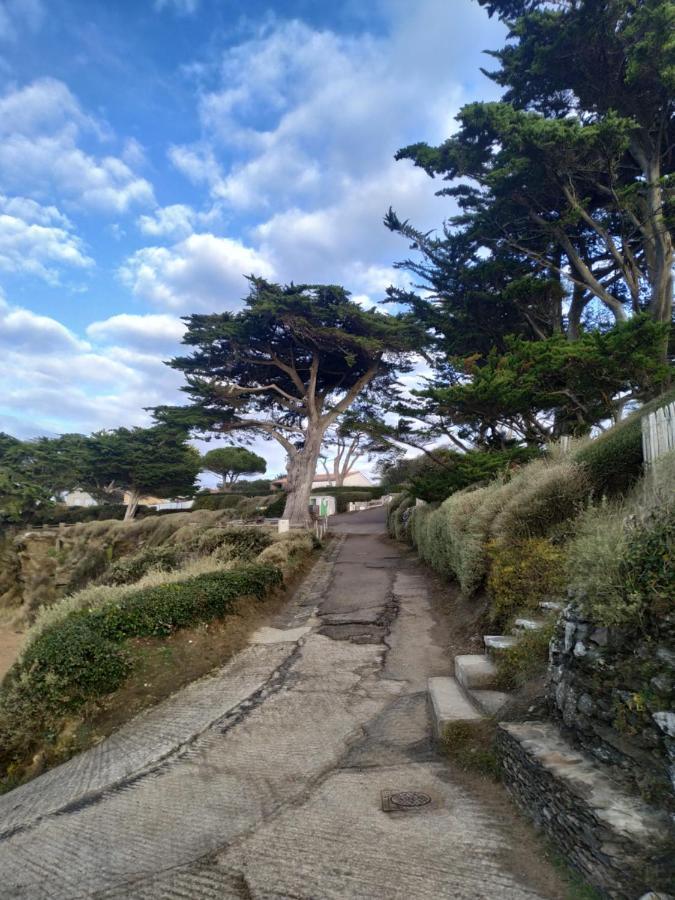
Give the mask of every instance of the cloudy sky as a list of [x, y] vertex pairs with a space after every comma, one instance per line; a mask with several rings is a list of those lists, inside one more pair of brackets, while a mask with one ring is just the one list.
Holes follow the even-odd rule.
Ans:
[[[481, 51], [501, 45], [504, 32], [471, 0], [338, 0], [333, 4], [297, 0], [0, 0], [0, 392], [0, 429], [23, 437], [149, 423], [144, 407], [176, 400], [180, 376], [161, 363], [178, 350], [185, 314], [237, 308], [247, 289], [243, 276], [251, 272], [279, 280], [340, 282], [366, 303], [379, 299], [387, 285], [403, 277], [391, 267], [408, 249], [380, 224], [388, 205], [423, 228], [436, 228], [449, 212], [447, 202], [433, 197], [434, 184], [407, 162], [394, 163], [395, 150], [415, 140], [440, 141], [452, 131], [458, 107], [471, 100], [496, 96], [495, 88], [478, 70], [489, 62]], [[281, 468], [282, 454], [265, 447], [273, 471]]]

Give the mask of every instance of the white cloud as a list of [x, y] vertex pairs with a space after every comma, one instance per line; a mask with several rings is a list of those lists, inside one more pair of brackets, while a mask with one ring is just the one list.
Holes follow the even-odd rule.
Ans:
[[239, 241], [206, 233], [195, 234], [169, 248], [153, 246], [141, 249], [128, 258], [119, 271], [120, 280], [138, 297], [158, 306], [179, 312], [214, 311], [236, 308], [247, 291], [244, 276], [254, 274], [269, 278], [274, 274], [273, 267], [260, 253]]
[[0, 344], [3, 348], [3, 369], [7, 370], [6, 351], [19, 351], [39, 355], [51, 353], [76, 352], [85, 352], [89, 350], [89, 344], [81, 341], [67, 328], [53, 318], [36, 314], [26, 309], [10, 306], [4, 299], [0, 298]]
[[[151, 417], [143, 408], [166, 403], [179, 403], [182, 399], [178, 389], [183, 377], [162, 363], [162, 356], [148, 345], [147, 352], [132, 347], [134, 331], [141, 346], [146, 324], [133, 321], [102, 322], [89, 329], [91, 341], [83, 340], [55, 319], [13, 306], [0, 298], [0, 346], [4, 363], [0, 374], [0, 421], [10, 423], [9, 430], [15, 431], [11, 424], [20, 419], [30, 422], [30, 433], [62, 433], [66, 431], [85, 431], [131, 424], [148, 425]], [[129, 346], [97, 346], [100, 340], [104, 345], [116, 336], [129, 341]], [[164, 317], [157, 317], [162, 321], [154, 323], [156, 332], [164, 328], [165, 338], [170, 330]], [[144, 318], [130, 316], [130, 320]]]
[[26, 30], [30, 32], [36, 32], [41, 26], [45, 16], [45, 9], [41, 0], [3, 0], [0, 4], [0, 40], [9, 41], [16, 41], [21, 31]]
[[165, 314], [148, 314], [144, 315], [118, 314], [105, 320], [92, 323], [87, 327], [87, 335], [93, 340], [104, 343], [123, 344], [125, 348], [148, 349], [156, 349], [179, 344], [186, 327], [180, 318]]
[[[479, 32], [489, 46], [491, 30], [497, 45], [502, 25], [487, 20], [484, 12], [473, 3], [449, 4], [443, 0], [424, 0], [412, 5], [402, 0], [388, 2], [389, 32], [377, 37], [367, 34], [352, 36], [314, 28], [300, 21], [265, 20], [254, 36], [225, 51], [220, 62], [220, 87], [200, 94], [198, 103], [204, 135], [195, 143], [171, 147], [168, 156], [175, 167], [230, 212], [253, 221], [249, 240], [282, 280], [339, 281], [355, 293], [376, 298], [389, 283], [407, 283], [405, 274], [392, 268], [392, 262], [407, 255], [405, 243], [385, 229], [381, 219], [390, 205], [423, 230], [437, 228], [453, 209], [446, 199], [436, 198], [429, 177], [407, 162], [395, 163], [392, 156], [401, 147], [416, 140], [442, 141], [454, 127], [453, 119], [462, 104], [477, 95], [466, 74], [481, 64], [477, 49]], [[490, 95], [490, 88], [484, 80], [479, 92]]]
[[154, 6], [157, 11], [161, 11], [167, 8], [173, 9], [178, 15], [190, 15], [195, 13], [199, 6], [199, 0], [155, 0]]
[[[95, 156], [83, 150], [78, 143], [82, 134], [87, 131], [99, 139], [111, 137], [105, 125], [86, 115], [66, 85], [54, 79], [40, 79], [25, 87], [9, 90], [0, 100], [0, 183], [5, 189], [25, 193], [38, 198], [57, 195], [65, 202], [96, 211], [122, 213], [135, 206], [151, 206], [155, 204], [152, 186], [147, 180], [135, 174], [129, 162], [113, 155]], [[132, 140], [124, 149], [128, 161], [138, 160], [140, 149]]]
[[44, 207], [24, 197], [8, 198], [0, 195], [0, 270], [35, 275], [51, 283], [58, 283], [60, 266], [83, 268], [93, 266], [93, 261], [84, 251], [82, 241], [70, 231], [71, 227], [70, 221], [54, 207]]
[[190, 235], [194, 231], [195, 217], [195, 211], [189, 206], [182, 204], [174, 204], [156, 210], [153, 214], [139, 216], [138, 225], [143, 234], [153, 237], [167, 238], [174, 241], [182, 239]]

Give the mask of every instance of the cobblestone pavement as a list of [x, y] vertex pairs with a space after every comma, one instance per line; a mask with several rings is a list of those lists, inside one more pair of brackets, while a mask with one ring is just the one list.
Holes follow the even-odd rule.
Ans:
[[[489, 802], [453, 778], [430, 744], [425, 692], [427, 676], [448, 673], [451, 663], [434, 638], [434, 624], [425, 576], [379, 533], [364, 533], [357, 520], [356, 533], [339, 535], [279, 618], [253, 637], [251, 645], [217, 673], [192, 685], [129, 724], [99, 746], [0, 799], [0, 898], [107, 898], [213, 898], [246, 900], [349, 898], [529, 898], [552, 896], [514, 869], [515, 836], [498, 819]], [[383, 812], [382, 791], [423, 791], [431, 802], [409, 812]], [[373, 531], [373, 511], [367, 512], [366, 531]]]

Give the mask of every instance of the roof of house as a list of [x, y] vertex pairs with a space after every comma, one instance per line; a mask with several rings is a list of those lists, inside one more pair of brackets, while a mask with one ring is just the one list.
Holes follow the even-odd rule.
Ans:
[[[337, 477], [333, 474], [315, 474], [312, 483], [335, 481]], [[274, 480], [270, 483], [277, 485], [285, 484], [287, 481], [287, 477], [284, 477]], [[343, 476], [346, 478], [352, 475], [364, 474], [359, 470], [351, 470]], [[364, 475], [364, 477], [368, 477]]]

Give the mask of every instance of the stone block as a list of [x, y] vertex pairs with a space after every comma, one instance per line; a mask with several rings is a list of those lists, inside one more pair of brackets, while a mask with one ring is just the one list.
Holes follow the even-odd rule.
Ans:
[[485, 655], [473, 654], [455, 656], [455, 676], [458, 682], [466, 689], [488, 689], [494, 686], [497, 675], [497, 670], [495, 664]]
[[460, 721], [475, 722], [483, 718], [481, 714], [466, 697], [457, 681], [451, 677], [433, 677], [428, 679], [428, 697], [430, 703], [434, 736], [438, 739], [442, 737], [445, 729], [449, 724]]

